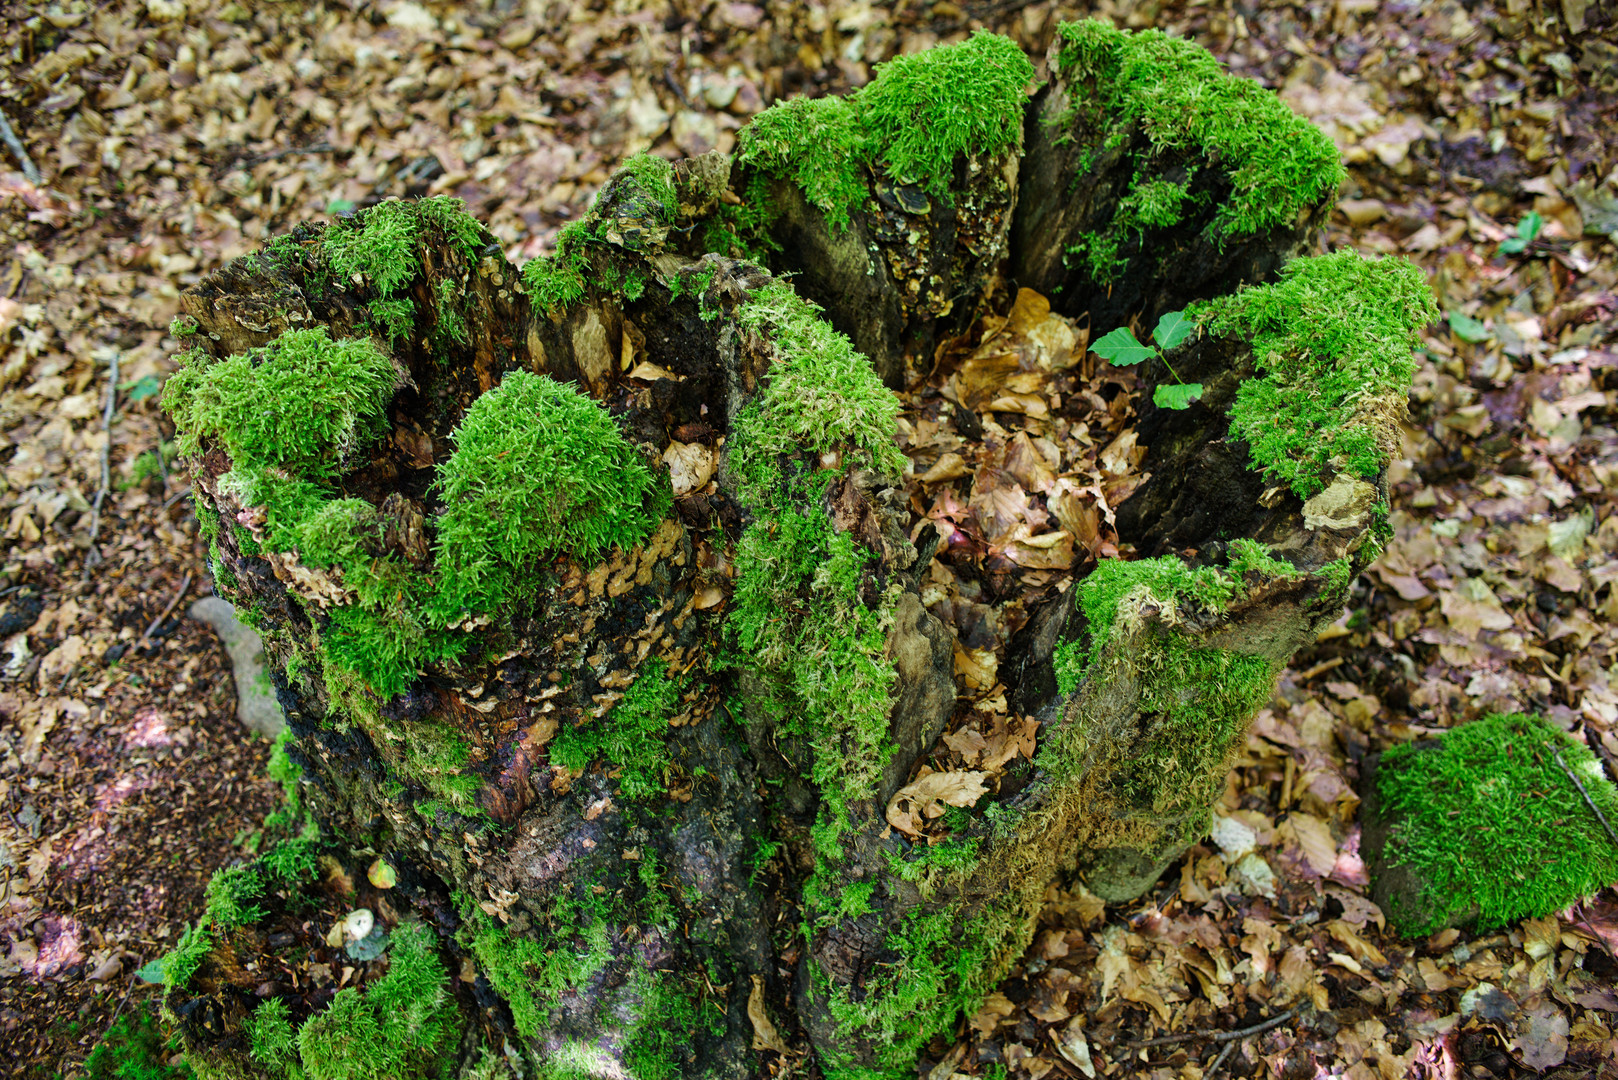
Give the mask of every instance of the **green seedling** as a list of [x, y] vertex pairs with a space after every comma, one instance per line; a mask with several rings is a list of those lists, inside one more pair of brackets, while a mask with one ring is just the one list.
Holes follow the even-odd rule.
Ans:
[[[1091, 345], [1091, 350], [1107, 362], [1119, 365], [1135, 364], [1164, 355], [1160, 348], [1140, 343], [1128, 327], [1119, 327]], [[1175, 384], [1160, 384], [1154, 389], [1153, 402], [1159, 408], [1185, 410], [1202, 397], [1203, 384], [1185, 382], [1164, 357], [1163, 363], [1175, 380]], [[1192, 331], [1193, 324], [1181, 310], [1163, 314], [1153, 332], [1152, 338], [1162, 350], [1173, 349], [1184, 341]]]
[[1531, 211], [1517, 223], [1515, 236], [1508, 238], [1499, 245], [1496, 254], [1518, 254], [1524, 252], [1533, 241], [1537, 239], [1543, 226], [1543, 217], [1537, 212]]
[[1494, 334], [1482, 321], [1458, 312], [1448, 312], [1446, 319], [1452, 333], [1456, 338], [1469, 343], [1477, 344], [1489, 340]]

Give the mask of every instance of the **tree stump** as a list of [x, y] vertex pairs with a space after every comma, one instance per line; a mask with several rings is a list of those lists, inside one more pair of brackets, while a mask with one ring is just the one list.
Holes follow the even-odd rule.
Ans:
[[[761, 116], [736, 165], [717, 154], [673, 164], [644, 155], [627, 161], [551, 255], [516, 271], [453, 199], [382, 203], [326, 226], [309, 224], [212, 274], [183, 297], [192, 347], [164, 395], [189, 458], [218, 587], [262, 633], [293, 736], [282, 775], [322, 833], [321, 882], [311, 837], [284, 842], [210, 891], [210, 908], [163, 969], [192, 1059], [217, 1076], [501, 1075], [508, 1058], [538, 1066], [540, 1076], [753, 1077], [770, 1054], [813, 1055], [825, 1075], [908, 1075], [1022, 954], [1050, 882], [1074, 871], [1105, 900], [1136, 897], [1201, 833], [1247, 727], [1289, 657], [1339, 614], [1350, 583], [1379, 546], [1391, 423], [1402, 407], [1413, 337], [1433, 306], [1414, 268], [1341, 254], [1293, 261], [1274, 284], [1224, 294], [1188, 311], [1199, 333], [1141, 371], [1147, 386], [1172, 368], [1205, 388], [1191, 409], [1147, 412], [1141, 432], [1152, 477], [1120, 511], [1119, 528], [1148, 559], [1111, 559], [1064, 578], [1006, 647], [1001, 678], [1033, 758], [1026, 774], [985, 788], [981, 773], [931, 773], [961, 810], [948, 841], [914, 845], [889, 825], [894, 804], [957, 710], [957, 634], [927, 609], [921, 584], [944, 537], [911, 517], [889, 381], [924, 370], [950, 321], [989, 304], [1004, 236], [1063, 201], [1058, 189], [1014, 182], [1018, 132], [993, 106], [941, 127], [917, 80], [951, 80], [998, 58], [969, 101], [993, 102], [1027, 78], [997, 38], [981, 37], [884, 70], [852, 103], [789, 103]], [[831, 202], [802, 160], [831, 130], [856, 133], [860, 151]], [[1195, 297], [1144, 274], [1130, 314]], [[1170, 266], [1172, 229], [1131, 240], [1131, 261]], [[790, 282], [734, 255], [762, 245], [803, 276]], [[900, 153], [909, 115], [935, 139]], [[859, 281], [880, 286], [870, 322], [859, 317]], [[895, 212], [916, 217], [896, 254]], [[795, 286], [826, 296], [832, 324]]]

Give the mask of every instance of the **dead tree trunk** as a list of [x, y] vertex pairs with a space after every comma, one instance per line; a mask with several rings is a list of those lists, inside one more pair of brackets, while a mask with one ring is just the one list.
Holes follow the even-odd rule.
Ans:
[[[827, 255], [827, 211], [787, 152], [754, 155], [737, 177], [717, 154], [678, 164], [632, 158], [548, 257], [515, 272], [486, 233], [450, 200], [381, 204], [328, 227], [307, 226], [212, 275], [183, 298], [196, 345], [165, 397], [188, 448], [219, 589], [262, 630], [292, 731], [303, 796], [334, 847], [326, 884], [394, 926], [417, 919], [435, 930], [456, 1015], [409, 1066], [470, 1065], [490, 1047], [562, 1076], [755, 1076], [766, 1054], [813, 1052], [827, 1075], [857, 1068], [904, 1074], [1021, 955], [1050, 881], [1074, 870], [1104, 899], [1138, 896], [1201, 833], [1247, 725], [1289, 657], [1340, 612], [1349, 584], [1377, 547], [1389, 426], [1409, 378], [1409, 341], [1432, 307], [1413, 269], [1344, 256], [1297, 260], [1277, 284], [1220, 298], [1193, 313], [1200, 333], [1164, 358], [1205, 390], [1193, 408], [1147, 415], [1150, 480], [1120, 512], [1120, 528], [1149, 559], [1105, 561], [1034, 614], [1001, 659], [1009, 700], [1038, 742], [1029, 774], [984, 788], [979, 773], [931, 774], [974, 794], [947, 842], [913, 847], [884, 818], [955, 712], [954, 634], [922, 604], [919, 587], [940, 537], [913, 530], [893, 433], [898, 401], [878, 380], [929, 352], [946, 310], [882, 296], [880, 357], [876, 370], [787, 284], [752, 264], [692, 250], [702, 234], [729, 250], [770, 239], [832, 300], [908, 280], [881, 247], [890, 181], [929, 191], [932, 236], [982, 234], [984, 247], [923, 245], [950, 305], [973, 311], [995, 275], [962, 254], [996, 252], [1009, 222], [1051, 215], [1059, 189], [1012, 183], [1016, 131], [985, 155], [938, 151], [940, 187], [878, 148], [845, 205], [864, 262]], [[165, 970], [193, 1055], [227, 1074], [273, 1075], [331, 1057], [330, 1015], [392, 992], [380, 960], [365, 960], [346, 993], [263, 977], [293, 943], [320, 956], [326, 926], [212, 906], [194, 963]], [[898, 76], [863, 91], [862, 139], [905, 104]], [[1156, 270], [1142, 276], [1127, 313], [1188, 299]], [[1169, 229], [1129, 241], [1140, 266], [1170, 266]], [[274, 1049], [267, 1009], [298, 1034], [294, 1050]], [[767, 189], [776, 209], [748, 222], [746, 200]]]

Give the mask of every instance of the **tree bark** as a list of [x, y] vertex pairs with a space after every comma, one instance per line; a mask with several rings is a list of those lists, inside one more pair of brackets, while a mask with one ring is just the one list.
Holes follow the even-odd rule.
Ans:
[[[1050, 882], [1072, 872], [1108, 901], [1139, 896], [1202, 831], [1250, 720], [1289, 657], [1339, 614], [1349, 583], [1368, 558], [1379, 479], [1315, 505], [1267, 486], [1228, 427], [1236, 388], [1259, 369], [1248, 342], [1210, 333], [1175, 352], [1177, 370], [1207, 387], [1192, 410], [1149, 412], [1140, 433], [1152, 478], [1120, 513], [1120, 533], [1163, 564], [1115, 562], [1064, 584], [1013, 639], [1001, 667], [1013, 713], [1038, 733], [1033, 767], [985, 792], [947, 843], [921, 851], [888, 826], [884, 812], [946, 728], [956, 707], [953, 633], [921, 603], [919, 585], [940, 539], [925, 528], [915, 538], [890, 436], [894, 402], [790, 290], [753, 264], [679, 250], [734, 178], [712, 155], [662, 172], [624, 168], [551, 260], [519, 275], [489, 237], [438, 209], [415, 210], [402, 280], [387, 286], [385, 268], [355, 269], [340, 253], [382, 235], [389, 211], [372, 207], [340, 226], [346, 249], [318, 224], [219, 270], [183, 296], [208, 366], [304, 327], [386, 343], [397, 377], [381, 435], [345, 457], [328, 494], [364, 501], [378, 516], [371, 556], [407, 568], [426, 597], [445, 575], [446, 473], [470, 410], [514, 372], [545, 375], [589, 395], [655, 476], [643, 535], [595, 557], [556, 550], [517, 568], [517, 600], [449, 622], [457, 649], [423, 659], [402, 691], [379, 691], [331, 650], [355, 584], [296, 550], [274, 550], [275, 508], [246, 499], [221, 438], [202, 432], [192, 464], [204, 526], [215, 522], [218, 589], [259, 626], [293, 735], [305, 800], [341, 855], [387, 862], [399, 881], [373, 901], [437, 929], [468, 1031], [459, 1057], [508, 1044], [559, 1075], [752, 1077], [772, 1053], [813, 1051], [827, 1075], [858, 1068], [904, 1073], [936, 1038], [946, 1039], [1025, 949]], [[891, 380], [929, 354], [947, 321], [978, 306], [1007, 228], [1022, 239], [1023, 282], [1070, 283], [1062, 302], [1104, 321], [1172, 306], [1268, 265], [1298, 238], [1273, 234], [1228, 257], [1189, 258], [1177, 232], [1149, 234], [1132, 257], [1145, 269], [1110, 299], [1033, 256], [1029, 238], [1080, 227], [1064, 192], [1076, 169], [1038, 121], [1069, 88], [1057, 82], [1032, 104], [1021, 182], [1012, 156], [963, 167], [959, 201], [914, 214], [877, 196], [839, 237], [791, 190], [778, 190], [780, 239], [807, 287]], [[267, 991], [252, 972], [274, 949], [236, 936], [222, 941], [196, 981], [170, 989], [192, 1050], [225, 1072], [260, 1075], [241, 1025]], [[1242, 562], [1230, 540], [1261, 539], [1282, 562]], [[329, 988], [288, 999], [298, 1022], [330, 1000]], [[408, 298], [409, 326], [382, 329], [380, 312]], [[1098, 193], [1115, 163], [1085, 173]], [[984, 203], [966, 200], [978, 181], [995, 187]]]

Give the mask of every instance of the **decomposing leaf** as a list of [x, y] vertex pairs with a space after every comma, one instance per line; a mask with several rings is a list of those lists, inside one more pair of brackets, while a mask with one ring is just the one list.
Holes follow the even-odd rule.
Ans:
[[900, 789], [890, 801], [887, 810], [887, 820], [896, 828], [912, 834], [917, 832], [918, 817], [924, 820], [941, 816], [945, 806], [971, 807], [988, 792], [983, 782], [991, 774], [979, 771], [951, 771], [928, 774]]
[[765, 1002], [764, 981], [762, 976], [755, 974], [751, 976], [752, 986], [747, 1007], [747, 1014], [753, 1028], [752, 1050], [771, 1050], [785, 1055], [788, 1049], [768, 1015]]

